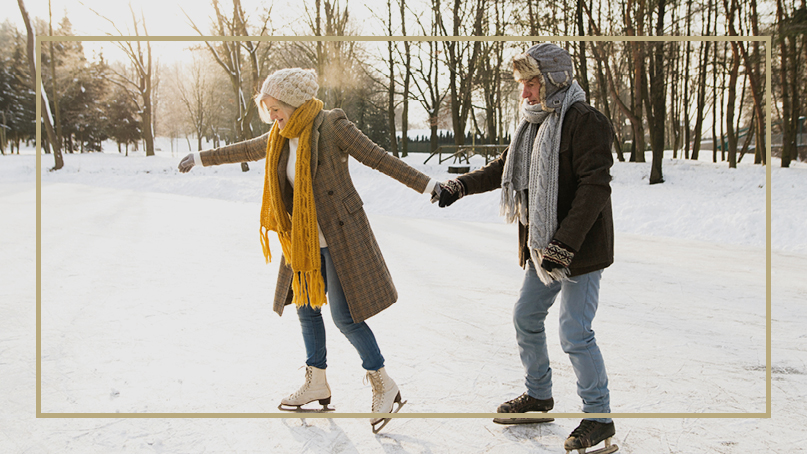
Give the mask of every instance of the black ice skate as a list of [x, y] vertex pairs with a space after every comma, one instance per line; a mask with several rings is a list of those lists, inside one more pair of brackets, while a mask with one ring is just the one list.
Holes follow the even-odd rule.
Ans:
[[[611, 439], [615, 433], [615, 428], [613, 422], [609, 423], [602, 423], [590, 420], [583, 420], [579, 426], [575, 429], [565, 441], [564, 446], [567, 454], [571, 453], [573, 450], [577, 450], [578, 454], [608, 454], [618, 451], [618, 445], [611, 445]], [[586, 448], [592, 447], [598, 444], [603, 441], [605, 447], [587, 452]]]
[[[526, 392], [518, 397], [500, 405], [497, 410], [498, 413], [521, 413], [538, 412], [545, 413], [551, 410], [554, 406], [554, 402], [552, 398], [546, 399], [536, 399], [530, 396]], [[493, 423], [504, 424], [526, 424], [545, 423], [554, 421], [554, 418], [526, 417], [498, 417], [493, 419]]]

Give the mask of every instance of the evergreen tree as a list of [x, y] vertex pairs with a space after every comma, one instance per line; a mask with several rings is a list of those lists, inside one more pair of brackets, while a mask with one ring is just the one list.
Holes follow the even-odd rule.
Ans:
[[[24, 37], [17, 31], [4, 26], [2, 33], [3, 48], [0, 54], [0, 122], [3, 133], [0, 138], [4, 139], [3, 148], [9, 143], [18, 150], [21, 141], [31, 140], [35, 139], [35, 116], [36, 112], [35, 103], [35, 92], [31, 89], [30, 76], [25, 55], [25, 47]], [[12, 33], [9, 37], [8, 31]]]

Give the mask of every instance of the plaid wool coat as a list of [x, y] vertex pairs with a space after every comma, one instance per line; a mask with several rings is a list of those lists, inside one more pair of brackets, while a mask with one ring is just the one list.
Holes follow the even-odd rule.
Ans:
[[[387, 308], [397, 300], [397, 292], [364, 210], [362, 200], [355, 188], [349, 174], [348, 157], [352, 156], [359, 162], [383, 173], [419, 192], [424, 192], [430, 180], [428, 176], [389, 154], [370, 140], [349, 120], [341, 109], [322, 110], [314, 120], [310, 148], [314, 197], [320, 229], [326, 240], [354, 322], [359, 323]], [[265, 158], [269, 132], [254, 139], [199, 153], [204, 166], [259, 160]], [[293, 272], [282, 257], [274, 299], [274, 310], [281, 316], [285, 306], [293, 301], [291, 287]], [[289, 153], [287, 141], [278, 164], [278, 177], [285, 207], [291, 213], [293, 209], [293, 189], [287, 178], [286, 169]]]

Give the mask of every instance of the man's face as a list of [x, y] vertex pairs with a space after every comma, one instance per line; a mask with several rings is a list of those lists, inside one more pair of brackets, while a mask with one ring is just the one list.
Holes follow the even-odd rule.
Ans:
[[539, 76], [536, 76], [529, 80], [522, 81], [522, 88], [521, 97], [527, 100], [528, 104], [533, 105], [540, 103], [540, 94], [541, 84]]

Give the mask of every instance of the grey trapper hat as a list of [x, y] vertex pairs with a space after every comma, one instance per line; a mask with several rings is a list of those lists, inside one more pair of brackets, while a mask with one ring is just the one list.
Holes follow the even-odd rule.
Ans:
[[543, 110], [551, 111], [562, 106], [565, 93], [574, 79], [574, 69], [570, 54], [565, 50], [554, 44], [548, 43], [539, 43], [513, 59], [514, 78], [518, 81], [529, 80], [536, 76], [541, 76], [541, 82], [540, 99]]

